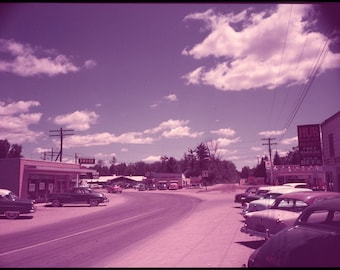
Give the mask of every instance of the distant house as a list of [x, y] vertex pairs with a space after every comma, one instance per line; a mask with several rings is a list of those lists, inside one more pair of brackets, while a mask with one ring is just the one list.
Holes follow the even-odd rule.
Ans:
[[117, 184], [123, 187], [127, 187], [126, 188], [134, 186], [140, 183], [144, 183], [146, 179], [146, 177], [144, 176], [124, 176], [120, 175], [122, 176], [115, 176], [111, 179], [107, 181], [107, 184]]
[[164, 186], [169, 187], [170, 183], [177, 183], [179, 187], [180, 188], [181, 188], [186, 185], [186, 183], [184, 175], [180, 173], [163, 173], [149, 172], [151, 173], [147, 173], [145, 181], [146, 186], [155, 185], [158, 187], [161, 185], [166, 185]]

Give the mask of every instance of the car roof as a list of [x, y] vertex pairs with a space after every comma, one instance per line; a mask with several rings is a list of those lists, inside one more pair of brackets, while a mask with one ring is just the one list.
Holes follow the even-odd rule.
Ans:
[[278, 186], [261, 186], [260, 185], [259, 190], [270, 190], [268, 191], [282, 188], [292, 188], [288, 186], [284, 186], [280, 185]]
[[8, 195], [11, 191], [7, 189], [0, 189], [0, 195], [3, 196]]
[[295, 183], [286, 183], [282, 185], [284, 186], [288, 186], [293, 187], [301, 185], [306, 185], [307, 187], [307, 183], [303, 182], [297, 182]]
[[298, 192], [285, 193], [276, 198], [278, 199], [287, 199], [285, 198], [301, 200], [306, 202], [316, 200], [314, 199], [321, 198], [325, 198], [340, 197], [340, 193], [339, 192], [323, 191], [311, 191], [313, 192], [307, 191], [300, 191]]
[[282, 193], [282, 194], [294, 192], [299, 192], [306, 191], [304, 192], [310, 191], [308, 192], [312, 191], [312, 189], [306, 188], [296, 188], [288, 186], [286, 186], [284, 187], [272, 189], [266, 194], [271, 193]]
[[312, 211], [325, 209], [330, 210], [335, 210], [340, 211], [340, 197], [333, 197], [335, 198], [331, 198], [318, 201], [312, 204], [305, 209], [307, 211], [308, 208], [308, 211]]

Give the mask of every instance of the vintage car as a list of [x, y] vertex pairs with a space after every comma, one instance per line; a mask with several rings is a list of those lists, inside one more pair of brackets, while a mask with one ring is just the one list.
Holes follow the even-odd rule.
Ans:
[[18, 197], [15, 193], [10, 190], [6, 189], [0, 189], [0, 214], [4, 215], [8, 219], [15, 219], [19, 217], [19, 215], [26, 214], [30, 214], [36, 212], [37, 207], [34, 204], [34, 200], [24, 199]]
[[255, 194], [250, 194], [245, 197], [241, 198], [241, 205], [243, 208], [247, 207], [248, 203], [255, 200], [263, 198], [268, 192], [273, 191], [277, 189], [286, 188], [291, 188], [291, 187], [283, 185], [272, 186], [268, 185], [270, 186], [260, 186], [256, 192]]
[[257, 236], [266, 239], [268, 239], [285, 228], [293, 225], [301, 212], [308, 206], [318, 201], [336, 197], [340, 197], [340, 192], [316, 191], [308, 191], [306, 192], [288, 193], [281, 195], [275, 199], [275, 201], [271, 207], [265, 210], [245, 214], [245, 221], [243, 227], [241, 228], [241, 232], [251, 235]]
[[276, 187], [274, 186], [260, 186], [257, 190], [255, 194], [250, 194], [246, 196], [241, 198], [241, 202], [242, 207], [244, 207], [250, 202], [254, 200], [260, 199], [261, 198], [268, 192], [272, 189]]
[[288, 186], [296, 188], [309, 188], [308, 184], [304, 182], [293, 182], [291, 183], [286, 183], [282, 185], [284, 186]]
[[59, 207], [64, 205], [62, 204], [89, 204], [89, 206], [96, 206], [101, 203], [109, 202], [109, 200], [105, 195], [105, 194], [94, 190], [94, 189], [87, 187], [74, 187], [74, 188], [67, 192], [63, 193], [53, 193], [48, 196], [47, 201], [49, 204], [50, 202], [53, 207]]
[[240, 213], [244, 216], [248, 213], [267, 209], [272, 205], [277, 197], [283, 194], [288, 193], [295, 192], [308, 191], [312, 192], [313, 190], [312, 189], [304, 188], [298, 188], [286, 186], [285, 187], [279, 188], [274, 189], [265, 194], [263, 198], [256, 200], [250, 202], [250, 203], [242, 205], [242, 213]]
[[122, 193], [123, 189], [121, 186], [117, 185], [109, 185], [105, 188], [107, 188], [108, 193]]
[[299, 216], [293, 225], [282, 230], [276, 234], [253, 252], [250, 256], [247, 263], [248, 268], [289, 268], [291, 267], [318, 268], [339, 267], [340, 263], [339, 248], [340, 250], [340, 198], [331, 198], [318, 201], [305, 208]]
[[170, 183], [168, 189], [171, 190], [177, 190], [179, 187], [177, 183]]
[[249, 195], [254, 195], [259, 188], [259, 186], [251, 186], [247, 188], [246, 189], [243, 193], [239, 193], [235, 195], [234, 200], [235, 203], [241, 203], [244, 198]]

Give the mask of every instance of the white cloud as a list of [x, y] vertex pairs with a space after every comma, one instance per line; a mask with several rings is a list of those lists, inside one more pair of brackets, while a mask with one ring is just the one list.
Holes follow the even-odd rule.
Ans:
[[298, 137], [296, 136], [294, 137], [285, 139], [281, 141], [281, 144], [287, 145], [296, 144], [298, 143]]
[[263, 131], [258, 133], [258, 135], [266, 137], [275, 136], [281, 135], [285, 133], [286, 131], [286, 129], [282, 129], [284, 130], [279, 130], [267, 131]]
[[215, 145], [215, 144], [219, 147], [224, 147], [228, 146], [232, 144], [234, 144], [241, 141], [240, 137], [236, 137], [238, 138], [231, 139], [223, 138], [219, 138], [215, 140], [213, 140], [213, 144]]
[[86, 60], [84, 65], [86, 69], [90, 69], [94, 68], [97, 64], [94, 60]]
[[192, 132], [190, 128], [186, 126], [179, 126], [163, 132], [162, 135], [162, 137], [169, 138], [181, 138], [186, 137], [195, 138], [200, 136], [204, 133], [200, 132]]
[[7, 104], [0, 101], [0, 138], [5, 138], [11, 143], [15, 143], [20, 144], [24, 142], [36, 142], [38, 138], [44, 137], [44, 132], [36, 132], [29, 130], [29, 126], [33, 124], [38, 124], [42, 116], [42, 113], [29, 113], [30, 107], [36, 107], [40, 105], [40, 103], [36, 101], [20, 101]]
[[[45, 51], [40, 50], [31, 48], [31, 45], [18, 43], [12, 40], [0, 39], [0, 51], [5, 55], [6, 53], [6, 60], [0, 58], [0, 72], [9, 72], [21, 76], [26, 77], [38, 75], [44, 75], [53, 76], [61, 74], [66, 74], [70, 72], [76, 72], [80, 69], [72, 63], [71, 60], [64, 55], [60, 54], [55, 54], [53, 50]], [[46, 56], [40, 56], [44, 54]]]
[[[269, 10], [256, 13], [250, 9], [243, 11], [238, 14], [215, 14], [212, 9], [202, 13], [191, 14], [186, 17], [186, 21], [193, 20], [199, 20], [205, 23], [204, 30], [209, 32], [202, 42], [184, 50], [182, 54], [202, 61], [206, 58], [213, 57], [217, 59], [214, 66], [202, 65], [183, 76], [189, 84], [201, 84], [210, 85], [220, 90], [227, 91], [234, 91], [247, 90], [255, 88], [262, 88], [273, 89], [278, 86], [285, 85], [304, 84], [315, 66], [316, 61], [320, 56], [320, 50], [326, 41], [326, 37], [321, 33], [305, 30], [310, 22], [304, 20], [313, 5], [305, 4], [279, 4], [275, 10]], [[333, 53], [328, 49], [327, 56], [320, 71], [340, 67], [340, 54]]]
[[211, 131], [212, 134], [216, 134], [220, 136], [226, 136], [224, 137], [234, 136], [236, 132], [233, 130], [229, 128], [225, 128], [223, 129], [215, 130]]
[[56, 125], [61, 125], [67, 127], [65, 128], [74, 129], [81, 131], [87, 130], [89, 129], [91, 124], [95, 124], [99, 116], [94, 112], [80, 111], [76, 111], [74, 112], [69, 114], [56, 116], [54, 119], [54, 123], [58, 124]]
[[177, 101], [177, 96], [175, 94], [171, 94], [170, 95], [163, 97], [167, 100], [172, 101]]
[[163, 122], [158, 126], [154, 128], [145, 130], [144, 131], [145, 134], [152, 134], [161, 133], [161, 136], [165, 138], [181, 138], [186, 137], [195, 138], [200, 136], [204, 133], [202, 132], [194, 132], [190, 130], [192, 129], [186, 125], [190, 122], [187, 120], [176, 120], [170, 119], [167, 121]]
[[158, 161], [160, 161], [161, 156], [150, 156], [142, 160], [145, 162], [148, 163], [152, 163]]
[[35, 107], [40, 106], [40, 103], [37, 101], [20, 101], [11, 103], [7, 105], [6, 104], [5, 102], [0, 101], [0, 115], [7, 115], [20, 113], [29, 111], [31, 107]]

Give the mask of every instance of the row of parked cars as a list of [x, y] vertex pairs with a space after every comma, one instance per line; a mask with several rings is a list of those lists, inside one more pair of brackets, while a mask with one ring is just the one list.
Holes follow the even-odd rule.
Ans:
[[[69, 203], [76, 204], [87, 204], [92, 207], [94, 206], [98, 206], [99, 204], [109, 202], [109, 200], [105, 194], [90, 187], [84, 186], [75, 187], [68, 191], [63, 193], [52, 193], [47, 196], [46, 201], [49, 204], [54, 207], [60, 207], [64, 205]], [[36, 212], [37, 207], [34, 200], [26, 199], [19, 198], [15, 193], [10, 190], [6, 189], [0, 189], [0, 215], [4, 215], [7, 219], [15, 219], [19, 217], [19, 215], [26, 214], [30, 214]], [[106, 185], [106, 189], [108, 193], [122, 193], [123, 189], [121, 186], [114, 184], [110, 185]], [[177, 183], [171, 183], [167, 189], [172, 190], [176, 190], [179, 188]], [[146, 186], [143, 184], [139, 184], [137, 188], [139, 191], [146, 190]], [[156, 186], [153, 187], [156, 189]]]
[[244, 193], [235, 195], [235, 202], [241, 204], [241, 213], [244, 218], [244, 225], [240, 228], [241, 232], [254, 236], [258, 236], [265, 240], [264, 244], [253, 252], [248, 259], [248, 268], [259, 267], [336, 267], [340, 265], [340, 257], [336, 251], [340, 246], [340, 193], [327, 191], [314, 191], [308, 188], [305, 183], [292, 183], [279, 186], [253, 186], [246, 189]]
[[[54, 207], [60, 207], [67, 203], [78, 204], [76, 203], [87, 204], [90, 206], [97, 206], [101, 203], [109, 202], [109, 200], [105, 194], [97, 191], [89, 187], [76, 187], [67, 192], [61, 193], [50, 193], [46, 199], [47, 203]], [[15, 193], [10, 190], [6, 189], [0, 189], [0, 214], [4, 216], [9, 219], [15, 219], [20, 216], [18, 215], [35, 213], [37, 208], [34, 200], [19, 198]]]

